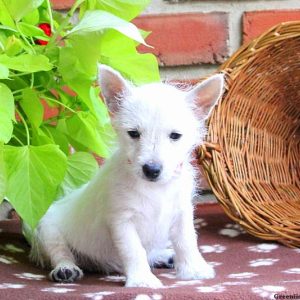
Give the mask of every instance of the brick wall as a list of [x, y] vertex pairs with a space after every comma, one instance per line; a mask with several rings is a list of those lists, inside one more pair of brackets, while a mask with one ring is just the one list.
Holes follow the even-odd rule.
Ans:
[[[279, 0], [275, 1], [265, 0], [192, 0], [188, 1], [180, 0], [152, 0], [151, 4], [142, 15], [133, 21], [139, 28], [153, 32], [147, 39], [147, 43], [155, 47], [152, 49], [141, 46], [138, 51], [145, 52], [152, 52], [157, 56], [161, 69], [161, 78], [169, 80], [187, 80], [196, 82], [198, 78], [212, 73], [232, 54], [243, 44], [269, 28], [281, 22], [292, 20], [300, 20], [300, 0]], [[51, 0], [56, 9], [68, 9], [74, 0]], [[209, 189], [208, 185], [204, 179], [200, 183], [201, 188]]]
[[[152, 52], [156, 55], [161, 66], [161, 73], [163, 78], [180, 80], [195, 79], [211, 73], [243, 43], [251, 39], [270, 27], [280, 22], [292, 20], [300, 20], [300, 0], [279, 0], [275, 1], [265, 0], [223, 0], [195, 0], [191, 1], [175, 0], [153, 0], [142, 16], [133, 21], [139, 27], [153, 32], [146, 41], [155, 48], [139, 47], [141, 52]], [[74, 0], [51, 0], [56, 9], [68, 9]]]

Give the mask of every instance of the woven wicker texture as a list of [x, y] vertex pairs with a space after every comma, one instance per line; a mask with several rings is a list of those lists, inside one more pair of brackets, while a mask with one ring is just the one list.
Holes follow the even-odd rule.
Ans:
[[227, 214], [251, 234], [266, 240], [275, 240], [292, 247], [300, 247], [300, 22], [289, 22], [278, 25], [240, 49], [221, 67], [221, 71], [225, 73], [227, 85], [225, 95], [213, 112], [208, 122], [208, 135], [206, 145], [199, 149], [199, 160], [203, 167], [213, 191]]

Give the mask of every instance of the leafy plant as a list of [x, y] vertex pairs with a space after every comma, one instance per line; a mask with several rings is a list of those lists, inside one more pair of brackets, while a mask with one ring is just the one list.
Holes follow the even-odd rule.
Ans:
[[[53, 200], [66, 191], [80, 186], [95, 174], [97, 164], [92, 153], [105, 158], [110, 154], [114, 138], [114, 134], [106, 107], [99, 97], [100, 89], [95, 83], [98, 62], [110, 65], [137, 84], [159, 80], [157, 63], [153, 54], [139, 54], [136, 49], [137, 45], [144, 42], [145, 32], [140, 31], [129, 21], [140, 13], [150, 0], [77, 0], [68, 13], [64, 15], [52, 10], [49, 0], [0, 0], [0, 199], [6, 196], [20, 215], [30, 227], [34, 228]], [[78, 23], [73, 21], [79, 8]], [[46, 111], [55, 111], [50, 116]]]

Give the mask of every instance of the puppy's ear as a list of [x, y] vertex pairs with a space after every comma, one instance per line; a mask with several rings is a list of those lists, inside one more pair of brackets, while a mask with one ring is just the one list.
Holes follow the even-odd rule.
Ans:
[[196, 106], [197, 110], [202, 118], [207, 118], [210, 114], [213, 108], [217, 103], [223, 94], [224, 90], [224, 76], [221, 74], [217, 74], [205, 80], [199, 84], [190, 91], [188, 92], [187, 97], [188, 101], [192, 101], [195, 106]]
[[122, 99], [130, 94], [130, 85], [121, 75], [121, 74], [110, 67], [99, 63], [98, 68], [98, 82], [100, 86], [102, 94], [107, 105], [110, 111], [113, 113], [117, 112], [120, 106]]

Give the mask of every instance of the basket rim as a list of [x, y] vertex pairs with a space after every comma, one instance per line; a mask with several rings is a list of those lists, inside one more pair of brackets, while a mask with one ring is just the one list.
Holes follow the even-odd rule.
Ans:
[[268, 47], [271, 43], [278, 42], [284, 40], [288, 38], [294, 38], [300, 36], [300, 21], [290, 21], [286, 22], [281, 22], [267, 30], [260, 35], [248, 42], [241, 46], [237, 51], [232, 54], [228, 60], [227, 60], [218, 68], [217, 73], [225, 73], [230, 74], [232, 79], [236, 77], [240, 69], [246, 65], [250, 63], [251, 59], [256, 53], [261, 51]]

